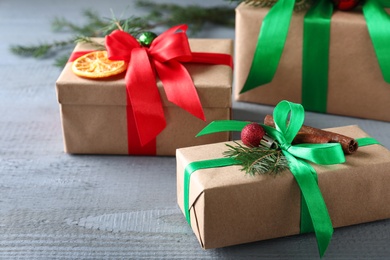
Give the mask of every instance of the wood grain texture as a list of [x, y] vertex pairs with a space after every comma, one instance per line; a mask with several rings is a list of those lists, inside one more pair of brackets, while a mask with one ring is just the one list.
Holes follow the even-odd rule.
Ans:
[[[205, 251], [200, 246], [176, 204], [176, 180], [175, 157], [107, 156], [72, 156], [64, 153], [59, 112], [54, 85], [61, 70], [52, 66], [53, 60], [49, 58], [40, 60], [14, 56], [8, 51], [11, 44], [31, 44], [58, 39], [66, 39], [70, 35], [51, 33], [50, 22], [54, 17], [61, 16], [80, 22], [84, 21], [81, 11], [89, 7], [110, 18], [110, 7], [116, 13], [129, 15], [134, 11], [132, 1], [20, 0], [0, 0], [0, 7], [0, 223], [0, 259], [313, 259], [318, 258], [315, 240], [312, 234], [289, 237]], [[387, 259], [390, 254], [390, 219], [372, 223], [337, 229], [324, 259]], [[390, 123], [311, 113], [307, 113], [305, 124], [321, 128], [353, 124], [357, 124], [390, 149]], [[234, 119], [262, 122], [265, 115], [272, 113], [272, 107], [233, 102]], [[219, 28], [210, 28], [199, 37], [234, 38], [234, 31]], [[198, 2], [205, 5], [221, 4], [221, 0]], [[187, 1], [175, 1], [188, 4], [193, 1]]]

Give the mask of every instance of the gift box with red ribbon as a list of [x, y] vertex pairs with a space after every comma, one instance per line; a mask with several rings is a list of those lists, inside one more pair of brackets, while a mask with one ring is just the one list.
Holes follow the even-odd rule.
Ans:
[[306, 110], [310, 111], [379, 120], [390, 121], [390, 114], [386, 112], [390, 107], [390, 14], [388, 1], [372, 0], [360, 1], [360, 6], [350, 11], [336, 10], [331, 0], [312, 1], [313, 5], [308, 10], [293, 11], [295, 1], [287, 0], [280, 0], [270, 8], [252, 6], [244, 3], [236, 8], [235, 100], [270, 105], [275, 105], [281, 100], [286, 99], [303, 104]]
[[121, 60], [126, 62], [127, 70], [121, 74], [103, 79], [95, 79], [79, 77], [71, 69], [72, 63], [78, 56], [96, 50], [95, 44], [77, 44], [73, 54], [56, 82], [57, 92], [61, 113], [65, 152], [77, 154], [126, 154], [149, 155], [174, 155], [177, 148], [220, 141], [229, 140], [230, 135], [225, 133], [214, 137], [195, 138], [196, 133], [211, 121], [219, 119], [231, 119], [232, 60], [233, 40], [223, 39], [188, 39], [186, 35], [186, 25], [180, 25], [172, 28], [155, 38], [150, 46], [144, 47], [132, 36], [122, 31], [115, 31], [103, 39], [93, 39], [99, 43], [105, 45], [110, 60]]

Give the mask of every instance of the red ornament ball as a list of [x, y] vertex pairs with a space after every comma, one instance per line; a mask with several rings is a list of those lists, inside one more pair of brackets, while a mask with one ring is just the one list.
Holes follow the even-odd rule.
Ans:
[[243, 128], [241, 132], [241, 139], [244, 144], [249, 147], [258, 147], [260, 144], [260, 142], [265, 133], [265, 131], [263, 127], [257, 123], [250, 123]]
[[336, 8], [337, 9], [343, 11], [347, 11], [351, 10], [357, 6], [359, 4], [360, 0], [332, 0]]

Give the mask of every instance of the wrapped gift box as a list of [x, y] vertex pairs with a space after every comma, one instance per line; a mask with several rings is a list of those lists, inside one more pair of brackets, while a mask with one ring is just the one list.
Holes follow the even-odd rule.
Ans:
[[[71, 71], [71, 62], [69, 62], [63, 70], [56, 83], [58, 99], [60, 105], [65, 151], [69, 153], [80, 154], [129, 154], [126, 114], [127, 101], [124, 74], [110, 78], [95, 80], [78, 77]], [[232, 69], [228, 66], [186, 63], [185, 66], [189, 72], [196, 88], [206, 117], [206, 122], [190, 114], [167, 100], [161, 83], [158, 79], [157, 85], [162, 99], [167, 126], [156, 138], [156, 155], [174, 155], [177, 148], [229, 140], [230, 135], [226, 132], [215, 136], [207, 136], [200, 138], [195, 138], [196, 134], [211, 121], [231, 118]], [[232, 54], [233, 45], [232, 40], [218, 39], [190, 39], [191, 52], [207, 52]], [[97, 48], [87, 44], [77, 44], [75, 52], [90, 50]], [[99, 39], [100, 43], [104, 43], [104, 39]]]
[[[326, 113], [379, 120], [390, 121], [390, 114], [386, 112], [390, 107], [390, 85], [384, 81], [367, 28], [367, 24], [361, 11], [351, 12], [334, 11], [331, 22], [328, 85], [327, 106]], [[269, 9], [241, 4], [236, 8], [235, 77], [235, 99], [239, 101], [250, 102], [269, 105], [276, 105], [279, 101], [286, 99], [301, 104], [302, 68], [303, 22], [305, 12], [294, 12], [291, 22], [285, 47], [275, 76], [272, 82], [256, 88], [245, 93], [239, 94], [246, 80], [252, 61], [261, 24]]]
[[[196, 171], [191, 175], [189, 192], [189, 204], [191, 223], [192, 228], [202, 247], [208, 249], [298, 234], [300, 233], [300, 191], [292, 174], [286, 171], [277, 176], [262, 175], [250, 176], [241, 171], [241, 165], [227, 167], [204, 169]], [[390, 218], [390, 191], [387, 186], [390, 181], [390, 151], [381, 145], [370, 145], [359, 148], [355, 154], [346, 156], [346, 162], [342, 164], [323, 166], [313, 165], [318, 175], [318, 183], [330, 215], [334, 228]], [[177, 149], [177, 197], [180, 208], [184, 213], [183, 177], [185, 168], [190, 162], [219, 158], [223, 157], [222, 153], [227, 150], [226, 142], [207, 145]], [[346, 126], [328, 130], [355, 138], [366, 137], [366, 133], [356, 126]]]

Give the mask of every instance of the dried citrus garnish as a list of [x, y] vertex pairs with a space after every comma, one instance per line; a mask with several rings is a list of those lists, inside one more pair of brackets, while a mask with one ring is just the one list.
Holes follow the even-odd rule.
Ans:
[[77, 75], [82, 77], [93, 78], [104, 78], [116, 75], [126, 70], [126, 63], [123, 61], [113, 61], [108, 59], [107, 51], [95, 51], [84, 55], [78, 58], [73, 62], [72, 67], [72, 71]]

